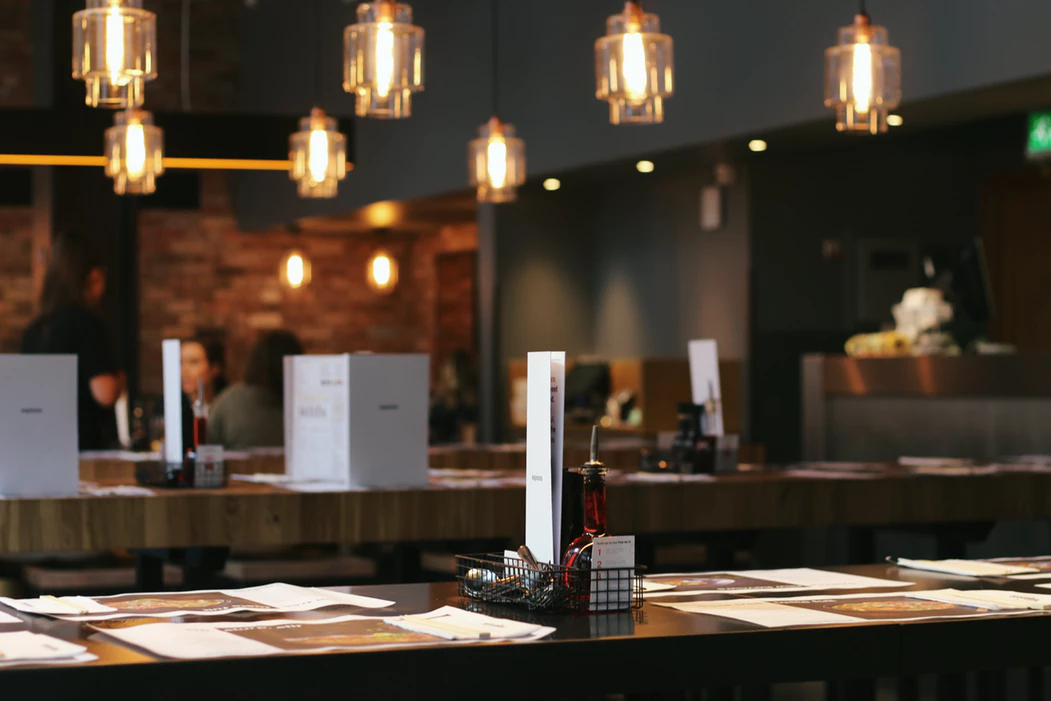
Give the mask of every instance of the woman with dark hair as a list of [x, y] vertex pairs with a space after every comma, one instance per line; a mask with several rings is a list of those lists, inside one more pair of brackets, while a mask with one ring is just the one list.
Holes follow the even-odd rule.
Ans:
[[211, 412], [208, 427], [209, 442], [234, 450], [258, 447], [279, 447], [284, 445], [284, 356], [304, 354], [303, 346], [293, 333], [283, 330], [264, 333], [251, 349], [244, 382], [233, 385], [218, 397]]
[[39, 313], [24, 333], [20, 352], [30, 354], [73, 354], [77, 356], [77, 377], [79, 449], [84, 450], [98, 450], [110, 447], [116, 437], [116, 425], [113, 407], [124, 389], [124, 378], [117, 368], [113, 357], [107, 327], [96, 311], [105, 290], [106, 278], [101, 256], [83, 236], [70, 232], [58, 235], [53, 242], [40, 300]]
[[205, 405], [211, 406], [214, 400], [228, 385], [224, 377], [225, 363], [225, 349], [221, 340], [217, 337], [202, 334], [181, 343], [181, 378], [183, 392], [193, 400], [197, 399], [199, 383], [204, 386], [204, 395], [202, 399]]

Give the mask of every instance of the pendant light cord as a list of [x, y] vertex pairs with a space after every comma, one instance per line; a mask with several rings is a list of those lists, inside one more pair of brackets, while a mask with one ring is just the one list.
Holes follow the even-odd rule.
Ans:
[[868, 16], [866, 9], [866, 0], [859, 0], [859, 14], [863, 16]]
[[498, 68], [498, 6], [499, 0], [491, 0], [491, 85], [493, 109], [493, 115], [498, 117], [499, 111]]
[[321, 100], [323, 81], [323, 62], [321, 58], [321, 47], [322, 23], [321, 0], [313, 0], [311, 5], [313, 25], [312, 29], [314, 48], [314, 64], [313, 106], [321, 107]]
[[181, 11], [181, 24], [180, 61], [181, 65], [180, 86], [181, 107], [183, 111], [191, 110], [190, 89], [190, 63], [189, 56], [190, 34], [190, 0], [182, 0]]

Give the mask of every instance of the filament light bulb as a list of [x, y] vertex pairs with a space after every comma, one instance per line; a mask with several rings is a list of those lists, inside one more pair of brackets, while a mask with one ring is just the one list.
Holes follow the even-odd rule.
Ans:
[[105, 25], [105, 58], [106, 68], [112, 84], [117, 85], [128, 82], [126, 79], [122, 79], [121, 74], [124, 68], [125, 57], [124, 44], [124, 20], [117, 7], [113, 6], [108, 10]]
[[859, 38], [859, 43], [854, 45], [852, 76], [852, 88], [856, 112], [860, 114], [868, 114], [872, 97], [872, 53], [870, 45], [866, 42], [861, 42]]
[[376, 52], [375, 56], [376, 68], [376, 89], [379, 97], [386, 98], [389, 94], [393, 83], [394, 67], [394, 49], [395, 45], [392, 22], [379, 22], [376, 38]]
[[380, 286], [385, 286], [390, 282], [391, 276], [391, 260], [385, 255], [379, 255], [373, 260], [372, 269], [372, 277], [375, 283]]
[[125, 147], [126, 169], [128, 180], [137, 180], [141, 178], [145, 170], [146, 158], [146, 151], [145, 134], [142, 124], [138, 123], [128, 124]]
[[311, 180], [315, 183], [323, 182], [327, 175], [329, 159], [329, 152], [327, 131], [320, 129], [313, 129], [310, 134], [308, 162], [308, 168]]
[[298, 288], [303, 284], [304, 276], [304, 267], [303, 258], [298, 254], [293, 254], [288, 257], [286, 264], [286, 278], [290, 287], [294, 288]]
[[623, 75], [625, 91], [630, 99], [641, 100], [646, 98], [647, 75], [644, 46], [642, 36], [637, 31], [624, 34], [623, 40]]
[[487, 167], [490, 186], [497, 189], [503, 188], [506, 182], [507, 168], [507, 149], [505, 139], [501, 136], [492, 136], [489, 141], [487, 151]]

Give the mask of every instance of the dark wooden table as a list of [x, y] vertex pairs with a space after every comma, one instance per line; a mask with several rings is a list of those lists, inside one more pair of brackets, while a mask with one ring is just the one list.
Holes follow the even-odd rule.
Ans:
[[[524, 532], [524, 487], [429, 488], [318, 493], [297, 493], [277, 487], [236, 482], [223, 490], [161, 490], [153, 497], [95, 497], [0, 499], [0, 553], [221, 546], [280, 546], [307, 543], [379, 543], [502, 538], [521, 540]], [[922, 526], [1051, 518], [1051, 474], [1016, 473], [975, 476], [919, 476], [892, 471], [870, 480], [793, 477], [779, 472], [744, 473], [717, 477], [713, 482], [641, 483], [613, 477], [608, 484], [608, 507], [612, 532], [637, 534], [681, 534], [814, 527]]]
[[[971, 620], [892, 623], [789, 629], [764, 629], [747, 623], [687, 613], [648, 604], [640, 612], [586, 616], [531, 616], [513, 609], [494, 607], [485, 612], [507, 616], [521, 616], [558, 628], [550, 638], [531, 644], [424, 648], [198, 661], [163, 661], [116, 643], [80, 624], [26, 616], [32, 629], [86, 645], [100, 660], [81, 666], [30, 667], [0, 670], [0, 686], [6, 698], [79, 698], [88, 693], [114, 701], [150, 699], [358, 699], [569, 698], [602, 693], [680, 692], [708, 688], [812, 680], [853, 680], [1051, 665], [1051, 649], [1044, 642], [1051, 631], [1051, 614]], [[397, 613], [421, 612], [458, 601], [453, 584], [354, 587], [353, 592], [395, 600]], [[916, 582], [916, 588], [1010, 588], [1031, 591], [1029, 583], [948, 578], [884, 566], [841, 568], [852, 573]]]

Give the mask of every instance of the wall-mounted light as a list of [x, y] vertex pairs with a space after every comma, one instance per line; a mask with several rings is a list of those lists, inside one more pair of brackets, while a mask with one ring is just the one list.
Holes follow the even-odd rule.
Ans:
[[748, 142], [748, 148], [753, 152], [762, 152], [767, 150], [768, 145], [766, 141], [759, 139], [755, 139]]
[[144, 83], [157, 77], [157, 69], [154, 52], [156, 45], [156, 15], [142, 8], [142, 0], [87, 0], [86, 8], [73, 14], [73, 79], [84, 80], [86, 87], [85, 103], [89, 106], [122, 109], [142, 106], [144, 99]]
[[637, 172], [647, 174], [653, 172], [655, 167], [653, 162], [648, 160], [641, 160], [637, 162], [636, 166]]
[[113, 126], [105, 131], [105, 174], [114, 179], [114, 191], [118, 194], [150, 194], [156, 190], [155, 178], [164, 173], [163, 152], [163, 131], [154, 125], [151, 112], [134, 108], [116, 113]]
[[409, 5], [388, 0], [375, 2], [363, 3], [357, 7], [357, 23], [349, 26], [344, 31], [344, 91], [356, 94], [356, 114], [361, 117], [386, 118], [405, 118], [411, 115], [411, 94], [423, 90], [423, 66], [422, 62], [424, 30], [412, 24], [412, 10]]
[[301, 250], [291, 250], [282, 260], [279, 269], [279, 276], [282, 283], [292, 289], [298, 289], [307, 285], [311, 282], [311, 265], [309, 260]]
[[886, 120], [888, 126], [895, 127], [901, 126], [903, 123], [903, 119], [901, 115], [895, 114], [888, 114]]
[[336, 119], [326, 116], [321, 108], [313, 108], [309, 117], [300, 120], [300, 130], [290, 136], [290, 178], [298, 183], [298, 195], [304, 198], [331, 198], [336, 196], [339, 182], [345, 178], [347, 169], [346, 158], [346, 136], [339, 132]]
[[887, 29], [872, 24], [861, 0], [861, 6], [853, 24], [838, 30], [838, 45], [826, 49], [826, 75], [825, 106], [836, 110], [836, 127], [838, 131], [878, 133], [887, 131], [887, 112], [900, 104], [900, 51], [889, 45]]
[[596, 76], [596, 98], [610, 102], [610, 124], [632, 123], [636, 124], [659, 123], [663, 121], [663, 99], [673, 95], [673, 42], [670, 36], [660, 33], [659, 19], [656, 15], [643, 12], [638, 1], [625, 2], [624, 12], [608, 17], [606, 35], [595, 42]]
[[561, 185], [560, 179], [552, 178], [548, 178], [543, 181], [543, 188], [548, 191], [556, 191], [560, 189]]
[[367, 264], [366, 279], [369, 286], [373, 291], [379, 294], [389, 294], [393, 292], [398, 282], [398, 263], [392, 256], [383, 250], [378, 250], [369, 260]]

